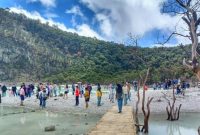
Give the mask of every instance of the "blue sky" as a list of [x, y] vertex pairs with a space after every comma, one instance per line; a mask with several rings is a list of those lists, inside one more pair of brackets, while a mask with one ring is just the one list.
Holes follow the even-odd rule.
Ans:
[[[126, 43], [128, 37], [128, 33], [140, 37], [139, 44], [143, 46], [153, 47], [158, 41], [157, 36], [162, 37], [162, 35], [169, 35], [170, 32], [174, 30], [175, 25], [180, 22], [180, 17], [172, 16], [165, 14], [161, 14], [161, 3], [166, 0], [0, 0], [0, 7], [5, 8], [7, 7], [10, 8], [12, 12], [21, 13], [25, 14], [28, 17], [34, 19], [40, 19], [43, 23], [49, 21], [51, 25], [55, 24], [61, 29], [65, 31], [78, 33], [80, 36], [95, 37], [102, 40], [118, 42], [119, 43]], [[188, 42], [181, 38], [176, 37], [168, 43], [168, 46], [173, 46], [183, 42]], [[182, 26], [185, 24], [181, 23], [179, 24]], [[161, 41], [161, 37], [159, 41]]]

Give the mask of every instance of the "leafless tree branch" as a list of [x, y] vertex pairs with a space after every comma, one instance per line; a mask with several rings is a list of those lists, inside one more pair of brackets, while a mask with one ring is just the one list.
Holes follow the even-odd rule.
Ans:
[[176, 35], [189, 38], [190, 40], [191, 36], [187, 35], [184, 35], [176, 32], [172, 32], [164, 42], [160, 42], [156, 43], [159, 44], [163, 45], [167, 43], [168, 41], [169, 43], [169, 41], [172, 37], [172, 36]]

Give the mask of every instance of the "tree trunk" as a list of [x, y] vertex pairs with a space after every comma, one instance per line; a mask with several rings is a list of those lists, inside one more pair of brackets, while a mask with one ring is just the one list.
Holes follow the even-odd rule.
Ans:
[[144, 124], [141, 131], [145, 133], [148, 133], [149, 129], [149, 123], [148, 125], [150, 113], [150, 106], [149, 106], [152, 100], [153, 100], [153, 96], [152, 98], [149, 99], [148, 97], [147, 108], [147, 113], [144, 113], [147, 115], [144, 115]]
[[173, 121], [178, 120], [179, 120], [180, 111], [182, 104], [180, 104], [178, 108], [177, 106], [175, 111], [175, 104], [176, 100], [174, 90], [175, 87], [173, 85], [173, 99], [172, 103], [173, 101], [172, 105], [169, 99], [168, 102], [168, 106], [166, 108], [167, 116], [168, 114], [167, 120]]
[[136, 131], [137, 133], [140, 132], [140, 129], [138, 117], [138, 107], [140, 100], [140, 96], [139, 92], [140, 86], [140, 80], [138, 83], [137, 96], [138, 100], [137, 98], [136, 107], [135, 115], [136, 121], [135, 119], [136, 125]]
[[144, 107], [145, 101], [145, 91], [144, 87], [146, 83], [149, 73], [149, 69], [148, 67], [147, 71], [144, 81], [142, 82], [143, 90], [142, 105], [142, 110], [144, 117], [144, 125], [140, 125], [139, 123], [138, 116], [138, 107], [140, 100], [140, 96], [139, 92], [140, 86], [141, 81], [143, 80], [141, 76], [140, 79], [141, 79], [138, 83], [137, 97], [138, 99], [136, 103], [136, 108], [135, 115], [136, 121], [135, 119], [136, 125], [135, 123], [136, 128], [136, 132], [139, 132], [140, 130], [140, 126], [142, 126], [142, 128], [141, 132], [148, 133], [149, 129], [149, 124], [148, 124], [150, 113], [150, 108], [149, 106], [151, 102], [153, 99], [153, 97], [149, 99], [149, 97], [146, 105], [147, 107], [147, 114]]
[[149, 69], [148, 67], [147, 73], [145, 79], [143, 83], [143, 91], [142, 106], [142, 110], [144, 117], [144, 124], [142, 128], [142, 132], [147, 133], [148, 133], [149, 129], [148, 123], [149, 121], [150, 111], [150, 107], [149, 106], [152, 100], [153, 100], [153, 96], [150, 100], [148, 97], [147, 106], [146, 104], [147, 108], [147, 112], [146, 112], [144, 107], [145, 101], [145, 88], [144, 90], [145, 86], [149, 73]]

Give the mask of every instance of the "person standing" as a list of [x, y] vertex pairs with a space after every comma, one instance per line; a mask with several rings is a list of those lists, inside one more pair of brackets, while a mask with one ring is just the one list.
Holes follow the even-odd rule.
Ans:
[[45, 108], [46, 108], [46, 107], [47, 93], [45, 87], [42, 92], [42, 109]]
[[24, 103], [25, 96], [25, 92], [24, 87], [26, 86], [22, 85], [20, 89], [20, 97], [21, 101], [20, 106], [24, 106], [23, 101]]
[[88, 104], [90, 96], [88, 88], [86, 86], [84, 96], [85, 97], [86, 109], [88, 108]]
[[80, 91], [80, 96], [82, 99], [82, 97], [84, 93], [83, 87], [81, 81], [79, 84], [78, 82], [78, 86]]
[[138, 86], [137, 81], [135, 81], [133, 82], [134, 90], [135, 91], [137, 91], [138, 87], [137, 84]]
[[0, 86], [0, 102], [1, 104], [1, 99], [2, 93], [1, 84]]
[[73, 96], [75, 92], [75, 85], [76, 84], [72, 83], [72, 92]]
[[80, 91], [78, 86], [76, 86], [75, 93], [76, 104], [74, 105], [78, 106], [79, 104], [79, 99]]
[[41, 89], [39, 89], [38, 94], [38, 98], [40, 102], [39, 103], [41, 104], [39, 104], [42, 109], [42, 93], [43, 93]]
[[92, 88], [91, 83], [90, 85], [88, 82], [87, 87], [89, 91], [90, 96], [91, 94]]
[[122, 89], [123, 91], [123, 95], [124, 97], [123, 96], [124, 101], [124, 105], [127, 105], [128, 94], [127, 85], [125, 83]]
[[101, 106], [101, 100], [102, 94], [100, 84], [99, 87], [98, 86], [96, 94], [97, 98], [97, 106]]
[[58, 95], [59, 97], [62, 90], [62, 87], [60, 83], [58, 86]]
[[69, 89], [68, 88], [68, 84], [66, 84], [64, 95], [64, 97], [62, 98], [67, 99], [68, 97]]
[[27, 95], [30, 99], [31, 95], [32, 90], [31, 92], [31, 86], [29, 84], [27, 87]]
[[128, 95], [127, 94], [127, 98], [130, 102], [131, 100], [131, 86], [129, 82], [126, 82]]
[[58, 85], [56, 84], [54, 84], [53, 88], [54, 96], [57, 97]]
[[110, 88], [109, 96], [110, 102], [114, 103], [114, 94], [115, 88], [114, 83], [113, 85], [111, 82], [110, 86], [109, 90]]
[[12, 89], [13, 96], [17, 96], [17, 91], [16, 93], [17, 88], [15, 84], [13, 84]]
[[30, 84], [31, 90], [31, 95], [34, 95], [34, 88], [35, 88], [33, 84]]
[[116, 97], [118, 104], [118, 113], [121, 113], [122, 112], [123, 98], [123, 92], [121, 84], [117, 84], [116, 91]]
[[7, 88], [4, 84], [1, 89], [2, 91], [2, 97], [5, 97], [6, 95]]

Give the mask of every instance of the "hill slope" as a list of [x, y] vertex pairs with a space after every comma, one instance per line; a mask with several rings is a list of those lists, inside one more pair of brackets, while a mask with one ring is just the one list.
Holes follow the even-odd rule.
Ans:
[[[101, 82], [105, 82], [127, 80], [131, 80], [137, 78], [139, 74], [144, 72], [145, 68], [144, 64], [135, 54], [135, 48], [109, 42], [102, 41], [92, 38], [82, 37], [72, 33], [64, 32], [55, 27], [51, 27], [46, 24], [42, 24], [38, 21], [29, 19], [23, 15], [14, 14], [0, 8], [0, 77], [1, 81], [31, 81], [44, 80], [64, 82], [65, 81], [78, 81]], [[137, 55], [141, 56], [152, 68], [150, 78], [150, 82], [162, 80], [166, 78], [170, 78], [184, 76], [191, 76], [191, 72], [185, 72], [182, 65], [182, 58], [187, 55], [179, 47], [165, 48], [139, 48], [139, 52]]]

